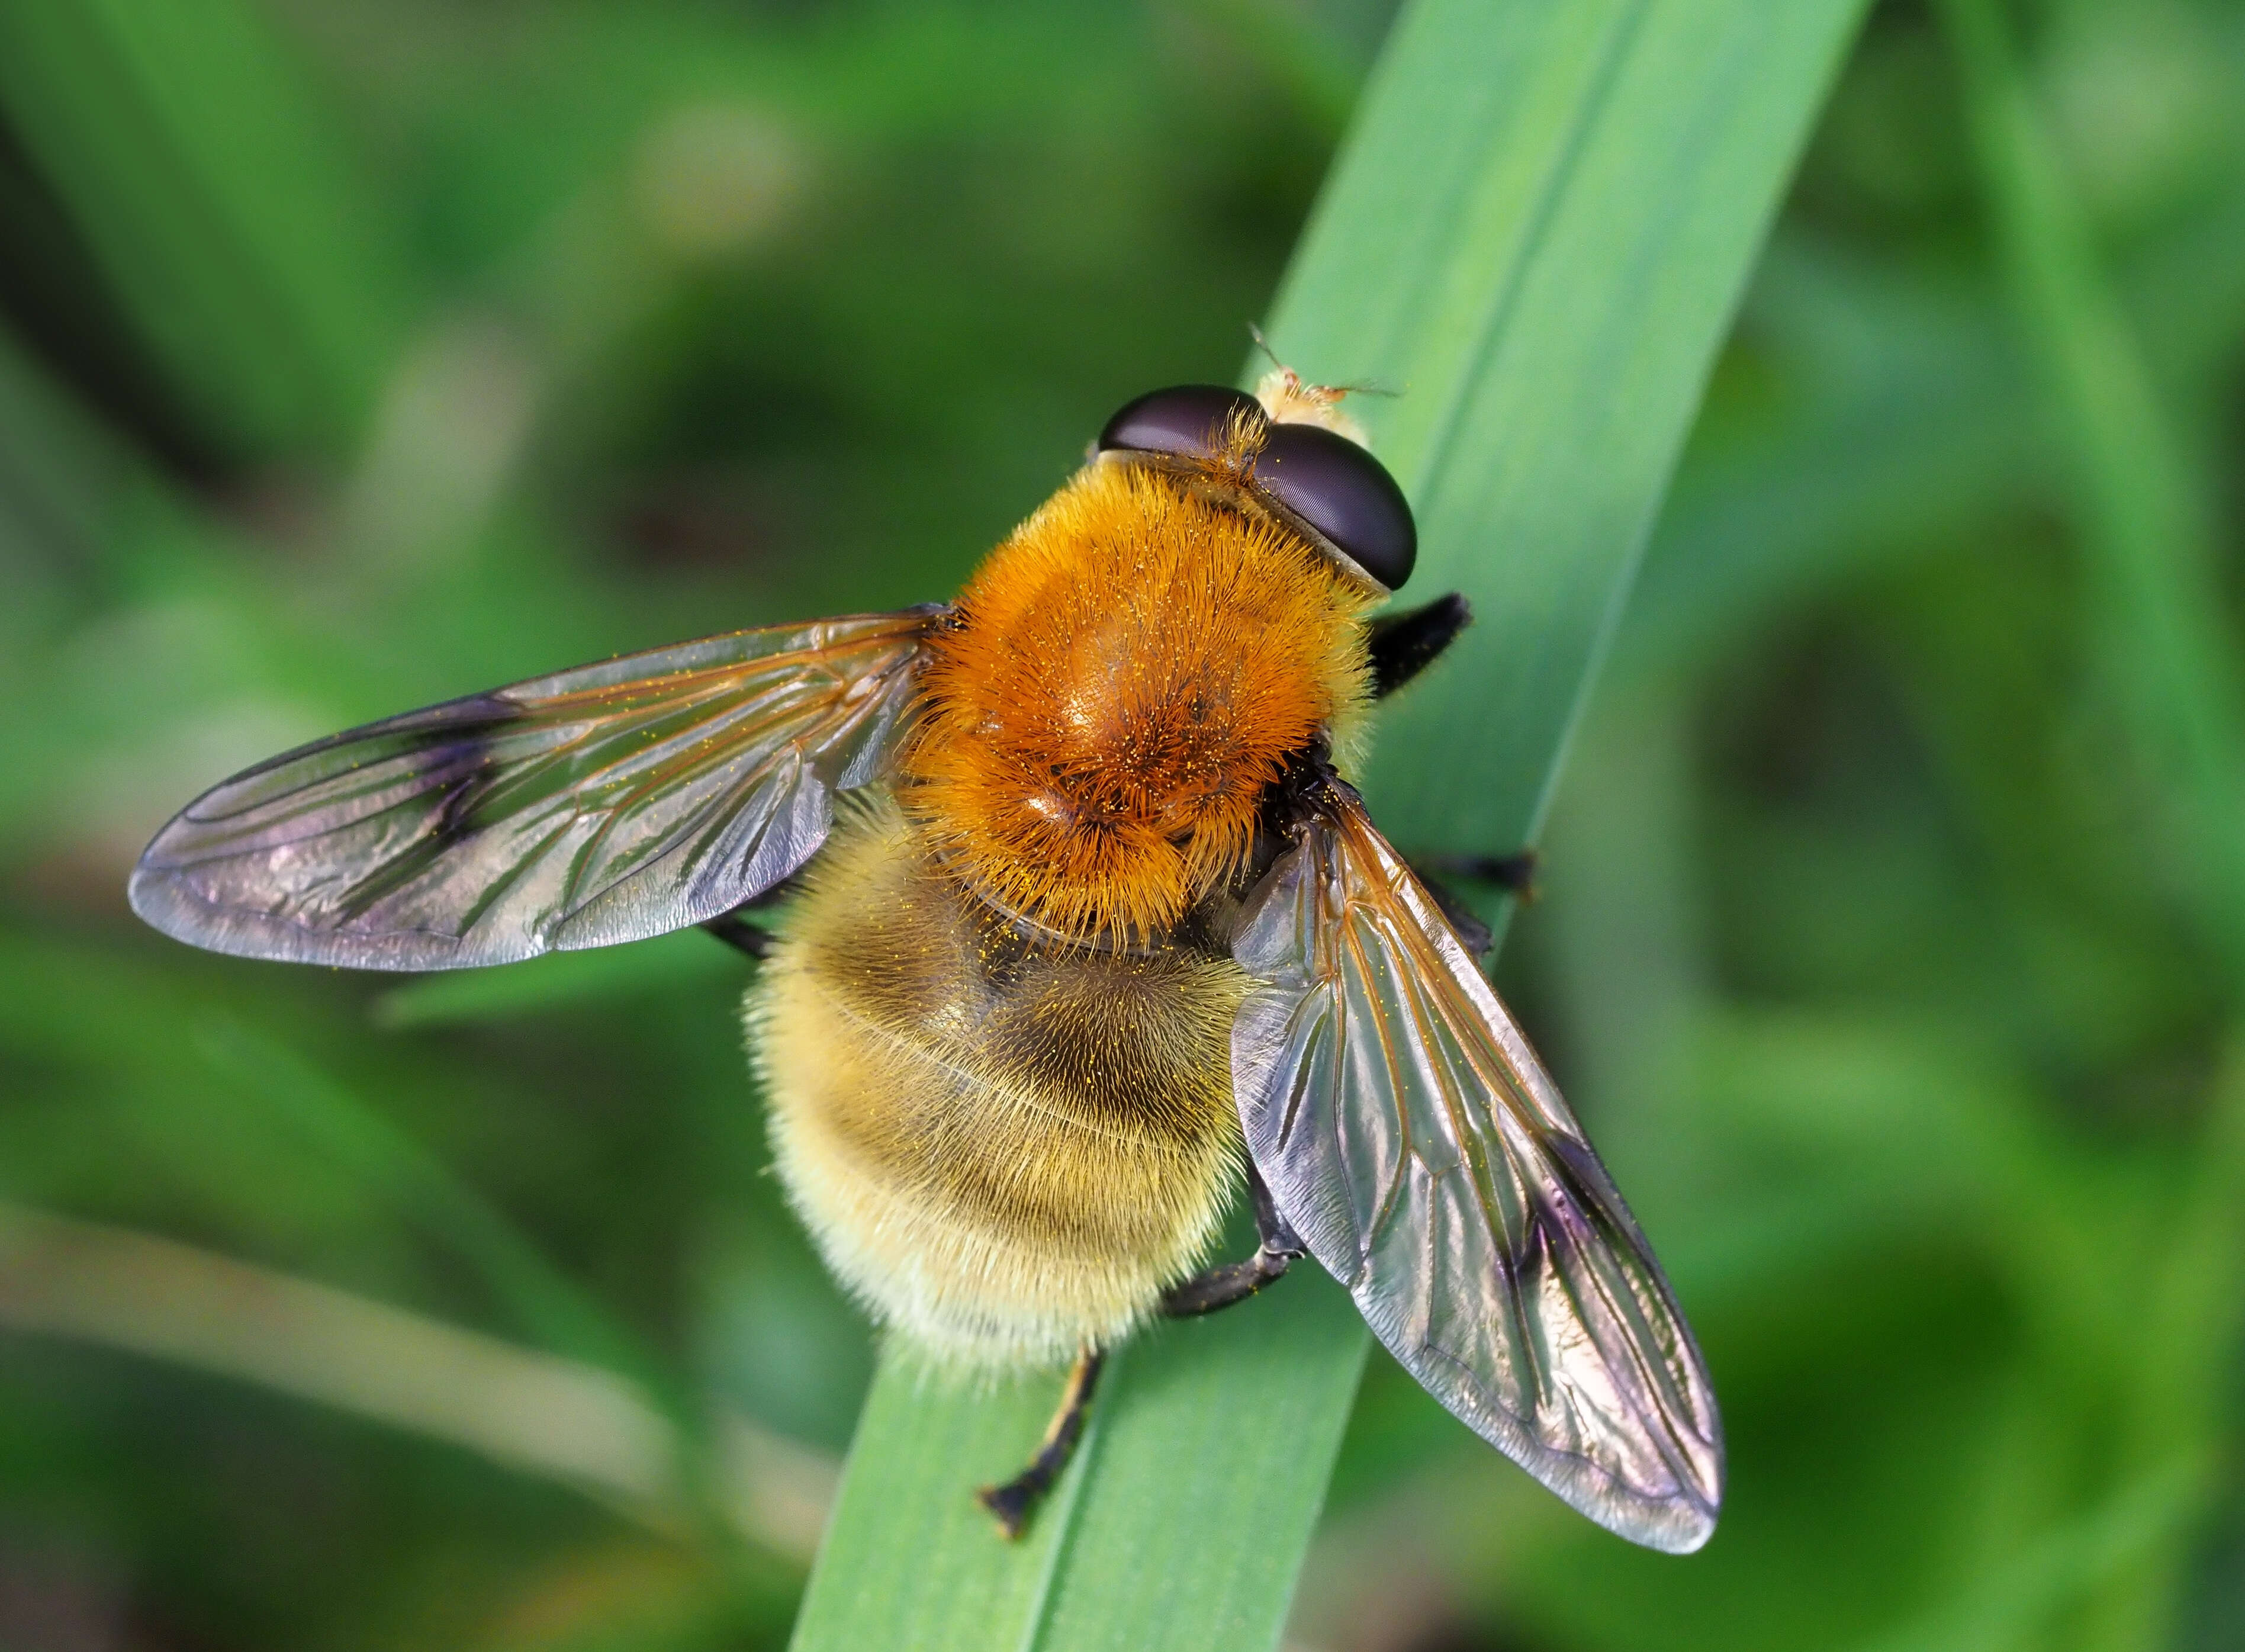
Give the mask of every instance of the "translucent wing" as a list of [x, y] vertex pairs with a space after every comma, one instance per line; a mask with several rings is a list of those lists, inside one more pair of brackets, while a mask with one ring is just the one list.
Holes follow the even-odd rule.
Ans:
[[818, 848], [831, 824], [833, 794], [877, 778], [912, 691], [913, 665], [935, 608], [735, 632], [559, 673], [375, 723], [278, 757], [212, 789], [162, 828], [143, 855], [129, 886], [133, 910], [158, 929], [201, 947], [237, 955], [374, 969], [419, 970], [481, 965], [647, 937], [715, 917], [782, 880]]
[[1281, 1211], [1320, 1262], [1345, 1283], [1380, 1342], [1447, 1407], [1583, 1513], [1634, 1541], [1675, 1553], [1696, 1549], [1713, 1530], [1724, 1461], [1715, 1398], [1691, 1334], [1637, 1225], [1536, 1057], [1423, 888], [1373, 826], [1353, 790], [1331, 780], [1252, 901], [1234, 951], [1258, 982], [1235, 1021], [1231, 1066], [1248, 1146]]

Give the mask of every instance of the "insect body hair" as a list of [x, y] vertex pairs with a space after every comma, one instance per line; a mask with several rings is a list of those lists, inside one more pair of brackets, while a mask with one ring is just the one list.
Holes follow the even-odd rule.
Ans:
[[899, 797], [951, 868], [991, 902], [1060, 935], [1127, 944], [1163, 932], [1241, 866], [1252, 849], [1260, 799], [1292, 756], [1358, 716], [1368, 696], [1362, 620], [1368, 601], [1321, 554], [1277, 523], [1252, 519], [1177, 473], [1105, 462], [1089, 466], [987, 559], [960, 601], [956, 626], [932, 640], [918, 728], [899, 764]]
[[1227, 955], [1178, 942], [1142, 954], [1024, 939], [939, 870], [902, 815], [885, 809], [860, 814], [816, 866], [747, 1003], [751, 1050], [768, 1091], [776, 1163], [790, 1198], [837, 1277], [886, 1325], [937, 1365], [991, 1370], [1060, 1363], [1128, 1335], [1204, 1256], [1237, 1182], [1242, 1148], [1226, 1061], [1231, 1027], [1250, 982]]

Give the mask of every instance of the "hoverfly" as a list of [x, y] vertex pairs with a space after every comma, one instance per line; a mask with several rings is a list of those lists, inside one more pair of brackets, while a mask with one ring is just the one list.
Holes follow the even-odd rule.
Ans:
[[[485, 966], [703, 925], [763, 959], [746, 1012], [785, 1188], [837, 1277], [892, 1331], [959, 1366], [1074, 1366], [1061, 1414], [1023, 1474], [980, 1495], [1010, 1535], [1067, 1459], [1106, 1349], [1154, 1315], [1212, 1312], [1254, 1294], [1306, 1253], [1345, 1283], [1378, 1338], [1441, 1403], [1579, 1511], [1639, 1544], [1689, 1552], [1711, 1533], [1722, 1490], [1721, 1425], [1701, 1356], [1657, 1262], [1591, 1147], [1461, 936], [1476, 928], [1386, 843], [1346, 777], [1373, 704], [1430, 663], [1467, 622], [1462, 598], [1374, 618], [1416, 560], [1409, 506], [1326, 391], [1276, 370], [1253, 398], [1215, 385], [1158, 390], [1116, 413], [1082, 468], [986, 560], [953, 604], [730, 633], [568, 670], [383, 720], [277, 757], [213, 788], [162, 828], [132, 875], [133, 909], [159, 930], [201, 947], [254, 957], [399, 971]], [[1203, 1267], [1244, 1170], [1261, 1242], [1246, 1261]], [[783, 891], [794, 897], [777, 940], [740, 914]]]

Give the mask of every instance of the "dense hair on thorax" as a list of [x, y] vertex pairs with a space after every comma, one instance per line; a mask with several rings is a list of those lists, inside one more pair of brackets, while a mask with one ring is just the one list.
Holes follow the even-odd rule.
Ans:
[[900, 762], [899, 797], [950, 869], [995, 905], [1066, 935], [1127, 943], [1162, 933], [1241, 864], [1253, 846], [1260, 798], [1292, 756], [1365, 704], [1367, 686], [1362, 617], [1369, 600], [1321, 554], [1281, 525], [1251, 517], [1178, 472], [1103, 461], [1086, 468], [983, 562], [957, 604], [956, 624], [933, 636], [918, 725]]

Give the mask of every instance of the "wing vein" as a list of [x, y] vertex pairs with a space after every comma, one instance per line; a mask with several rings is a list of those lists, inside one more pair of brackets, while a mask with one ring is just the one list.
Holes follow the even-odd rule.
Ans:
[[550, 949], [637, 939], [715, 916], [791, 873], [826, 836], [835, 792], [879, 778], [907, 709], [931, 609], [734, 633], [568, 670], [368, 725], [285, 755], [211, 789], [157, 835], [133, 875], [132, 899], [142, 917], [178, 937], [225, 952], [361, 967], [420, 969], [506, 962]]

